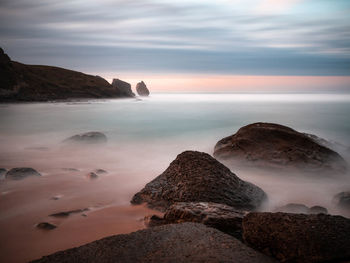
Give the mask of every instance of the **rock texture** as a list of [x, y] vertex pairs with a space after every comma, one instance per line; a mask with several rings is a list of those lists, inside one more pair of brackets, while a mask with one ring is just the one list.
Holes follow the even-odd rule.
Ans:
[[219, 159], [224, 160], [228, 160], [256, 166], [268, 166], [274, 168], [286, 168], [306, 171], [316, 173], [328, 173], [332, 174], [345, 173], [347, 169], [347, 165], [345, 161], [339, 154], [328, 148], [316, 142], [316, 140], [302, 133], [300, 133], [288, 127], [276, 124], [268, 123], [255, 123], [240, 128], [237, 133], [221, 140], [216, 145], [214, 151], [214, 156]]
[[126, 97], [134, 97], [135, 95], [132, 91], [131, 86], [130, 84], [121, 80], [117, 79], [113, 79], [112, 84], [112, 85], [118, 92]]
[[139, 96], [149, 96], [150, 93], [146, 85], [142, 80], [141, 82], [137, 83], [136, 88], [136, 90]]
[[342, 209], [345, 209], [350, 211], [350, 191], [344, 191], [346, 192], [341, 192], [334, 196], [334, 200], [338, 207]]
[[237, 210], [229, 206], [221, 204], [214, 203], [198, 202], [180, 202], [173, 205], [167, 209], [162, 219], [156, 216], [152, 216], [148, 221], [149, 226], [153, 226], [161, 224], [192, 222], [201, 223], [210, 227], [212, 227], [231, 235], [241, 240], [242, 238], [242, 219], [245, 214], [245, 212]]
[[201, 224], [189, 223], [169, 225], [151, 228], [135, 232], [125, 235], [118, 235], [109, 237], [87, 244], [83, 246], [63, 251], [44, 257], [39, 260], [33, 262], [42, 263], [47, 262], [54, 263], [71, 262], [78, 263], [82, 262], [87, 263], [93, 263], [97, 262], [101, 263], [122, 262], [124, 263], [133, 262], [224, 262], [257, 263], [276, 262], [271, 258], [253, 250], [234, 238], [215, 229], [207, 227]]
[[130, 97], [130, 94], [125, 94], [114, 88], [104, 79], [100, 77], [89, 75], [79, 72], [51, 66], [31, 65], [27, 65], [12, 61], [10, 59], [0, 47], [0, 102], [25, 101], [39, 101], [60, 100], [86, 98], [105, 98]]
[[177, 157], [164, 172], [146, 185], [141, 191], [135, 194], [130, 203], [137, 204], [146, 203], [151, 207], [163, 211], [176, 202], [211, 202], [229, 205], [237, 209], [250, 210], [256, 209], [266, 199], [266, 195], [264, 191], [258, 187], [250, 183], [240, 179], [226, 167], [208, 154], [194, 151], [185, 151], [177, 156]]
[[13, 168], [8, 171], [5, 176], [6, 179], [16, 180], [20, 180], [31, 176], [41, 176], [40, 172], [39, 174], [35, 169], [32, 168], [22, 167], [20, 168]]
[[243, 237], [246, 243], [252, 247], [264, 253], [275, 257], [282, 262], [342, 262], [342, 260], [350, 260], [350, 220], [340, 216], [332, 216], [323, 214], [313, 215], [278, 213], [256, 213], [254, 212], [247, 215], [243, 218]]
[[290, 203], [289, 204], [279, 207], [275, 209], [275, 212], [294, 213], [309, 214], [316, 214], [321, 213], [328, 214], [328, 210], [326, 208], [319, 206], [314, 206], [310, 208], [302, 204]]
[[100, 132], [88, 132], [86, 133], [78, 134], [68, 138], [63, 141], [63, 143], [69, 143], [88, 144], [96, 144], [105, 143], [107, 142], [107, 138], [106, 135]]

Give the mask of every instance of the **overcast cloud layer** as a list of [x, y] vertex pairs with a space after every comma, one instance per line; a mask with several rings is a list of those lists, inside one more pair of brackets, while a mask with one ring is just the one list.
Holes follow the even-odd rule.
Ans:
[[195, 0], [160, 1], [154, 0], [101, 0], [97, 1], [85, 0], [2, 0], [0, 4], [0, 44], [13, 59], [31, 64], [48, 64], [92, 72], [119, 72], [188, 73], [238, 74], [257, 75], [350, 75], [350, 0], [225, 0], [217, 1]]

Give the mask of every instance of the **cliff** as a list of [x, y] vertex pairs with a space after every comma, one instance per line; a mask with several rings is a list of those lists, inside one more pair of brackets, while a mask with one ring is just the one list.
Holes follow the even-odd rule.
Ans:
[[0, 47], [0, 102], [23, 101], [42, 101], [87, 98], [109, 98], [134, 97], [130, 94], [126, 94], [121, 90], [113, 86], [101, 77], [89, 75], [79, 72], [62, 68], [50, 66], [32, 65], [28, 65], [12, 61], [4, 52]]

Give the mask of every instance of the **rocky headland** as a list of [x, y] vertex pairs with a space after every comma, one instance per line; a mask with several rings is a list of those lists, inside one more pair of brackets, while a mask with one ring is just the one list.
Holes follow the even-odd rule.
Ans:
[[57, 67], [37, 65], [28, 65], [13, 61], [9, 57], [0, 47], [0, 102], [31, 101], [48, 101], [57, 100], [80, 99], [103, 98], [117, 98], [134, 97], [133, 93], [125, 90], [123, 86], [119, 86], [112, 85], [102, 77], [90, 75], [75, 71]]

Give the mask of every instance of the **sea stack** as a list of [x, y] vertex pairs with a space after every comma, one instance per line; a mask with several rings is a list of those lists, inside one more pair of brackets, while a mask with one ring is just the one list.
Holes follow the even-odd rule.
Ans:
[[135, 95], [132, 91], [131, 86], [130, 84], [126, 82], [119, 79], [113, 79], [112, 84], [112, 85], [118, 92], [121, 96], [128, 97], [134, 97]]
[[137, 83], [136, 88], [137, 94], [140, 96], [149, 96], [150, 93], [146, 85], [142, 80], [141, 82]]

